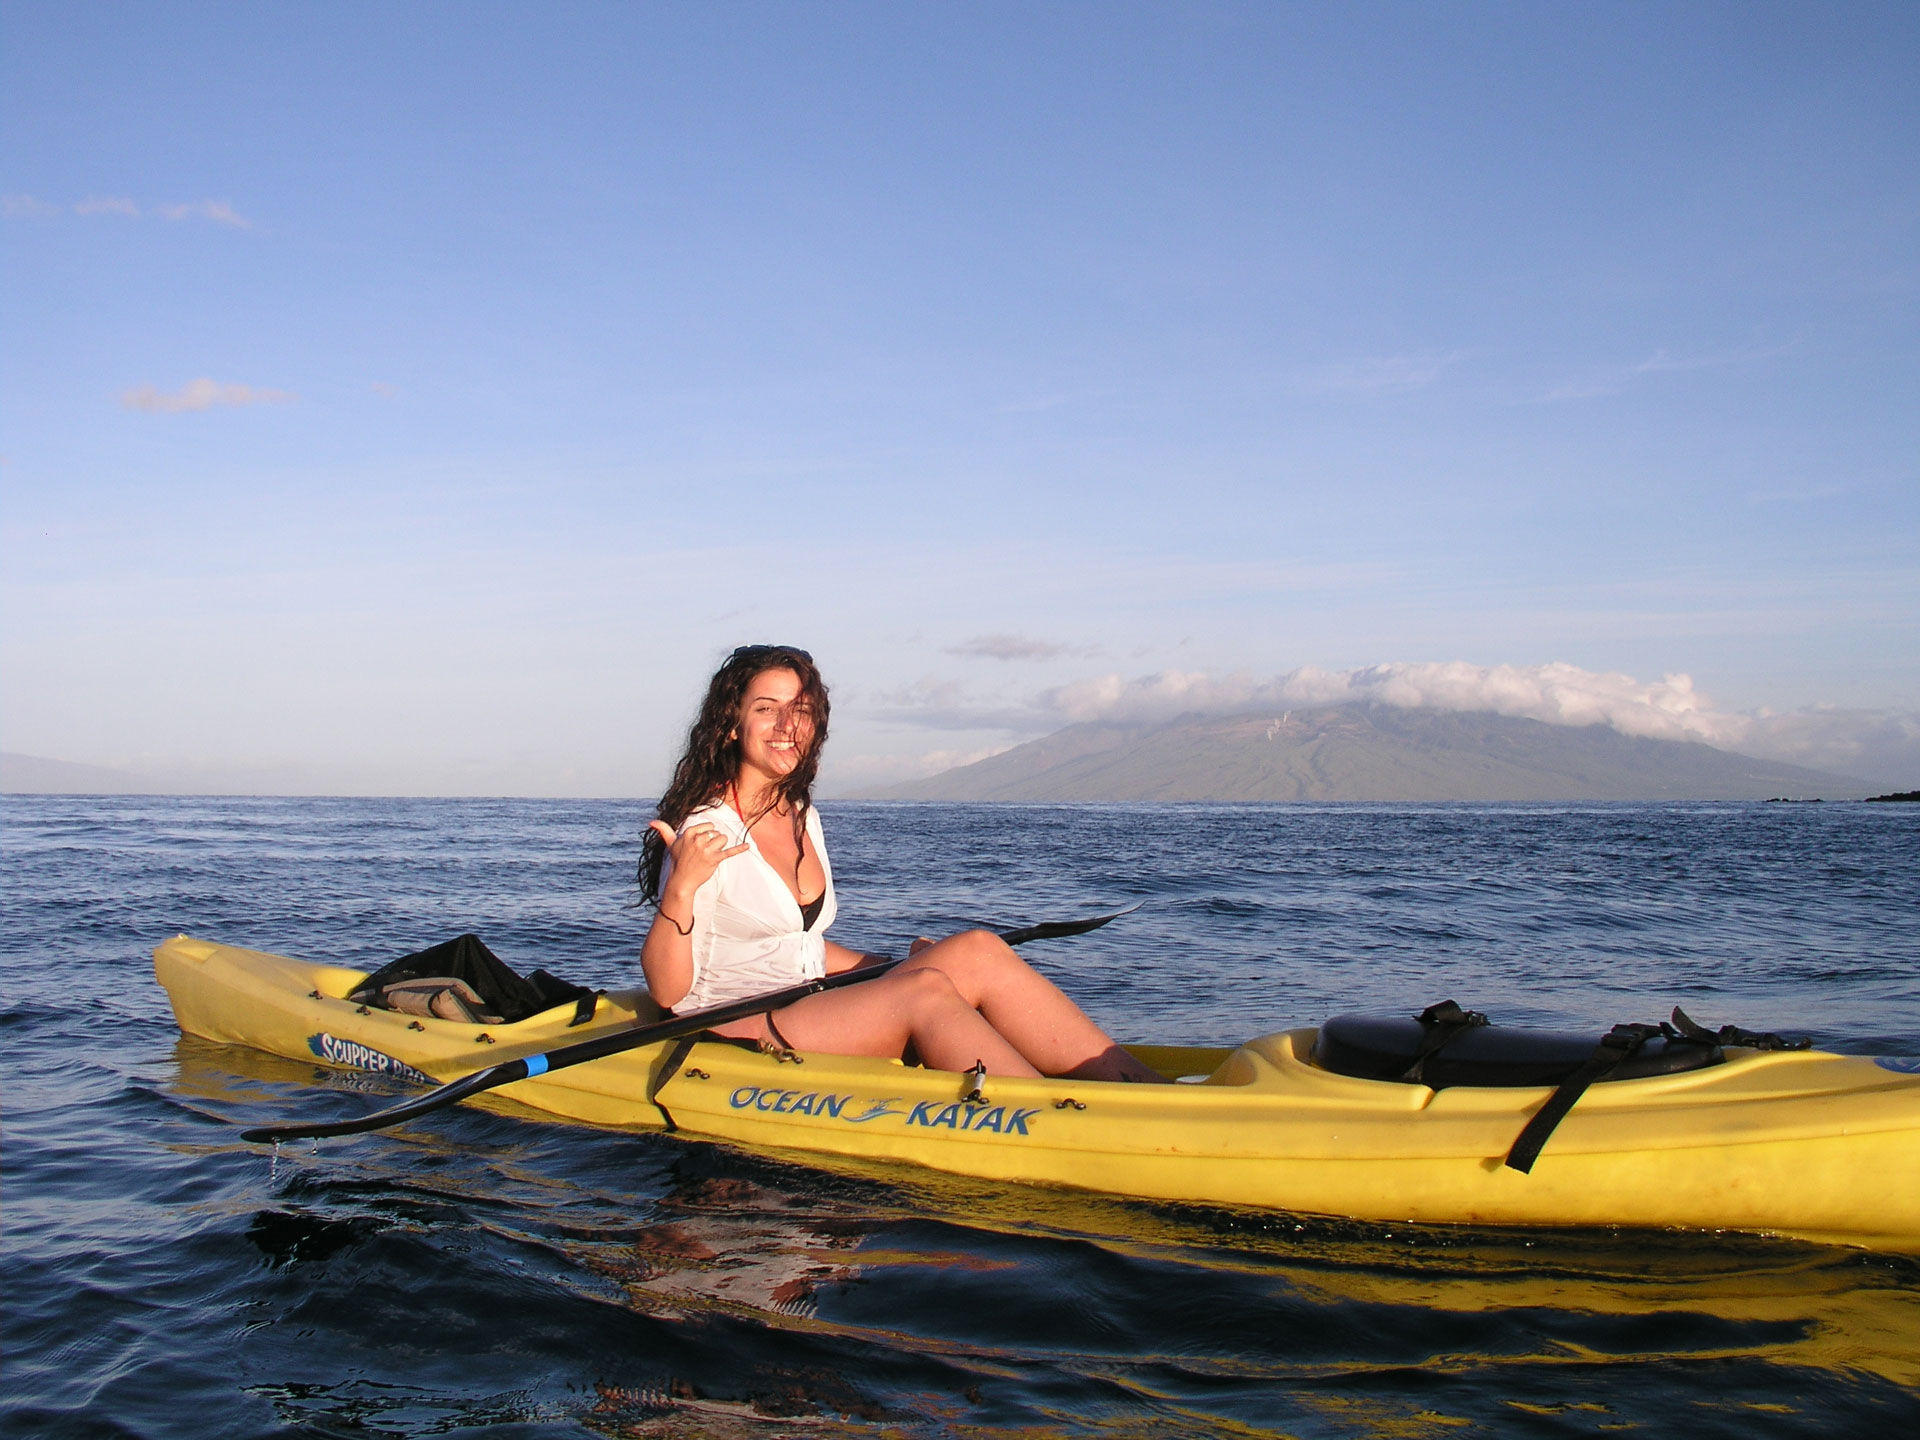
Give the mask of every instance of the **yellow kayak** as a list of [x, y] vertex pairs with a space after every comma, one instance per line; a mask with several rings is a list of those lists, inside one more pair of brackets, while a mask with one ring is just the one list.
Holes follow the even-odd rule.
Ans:
[[[1336, 1074], [1313, 1063], [1317, 1030], [1297, 1028], [1225, 1048], [1129, 1046], [1149, 1066], [1188, 1083], [1164, 1086], [986, 1077], [973, 1097], [970, 1077], [883, 1060], [813, 1054], [786, 1061], [723, 1041], [667, 1041], [503, 1085], [498, 1095], [568, 1120], [638, 1129], [661, 1129], [759, 1148], [915, 1164], [953, 1173], [1180, 1202], [1256, 1207], [1375, 1221], [1553, 1226], [1629, 1225], [1753, 1231], [1920, 1252], [1920, 1078], [1910, 1061], [1727, 1047], [1719, 1064], [1592, 1085], [1551, 1133], [1529, 1174], [1504, 1163], [1517, 1135], [1555, 1092], [1552, 1085], [1429, 1085]], [[179, 936], [157, 947], [154, 964], [183, 1031], [212, 1040], [433, 1085], [659, 1018], [643, 991], [606, 993], [580, 1025], [572, 1002], [515, 1024], [481, 1026], [367, 1008], [346, 999], [366, 973]]]

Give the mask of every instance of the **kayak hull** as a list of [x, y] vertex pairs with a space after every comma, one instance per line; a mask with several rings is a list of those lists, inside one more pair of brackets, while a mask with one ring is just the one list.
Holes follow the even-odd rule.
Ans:
[[[733, 1044], [664, 1042], [523, 1080], [490, 1092], [568, 1120], [637, 1129], [666, 1129], [755, 1148], [918, 1165], [992, 1180], [1067, 1186], [1154, 1200], [1260, 1208], [1376, 1221], [1547, 1226], [1629, 1225], [1753, 1231], [1920, 1252], [1920, 1076], [1861, 1056], [1731, 1049], [1720, 1066], [1593, 1086], [1555, 1131], [1529, 1175], [1502, 1164], [1516, 1135], [1551, 1092], [1545, 1087], [1443, 1089], [1334, 1075], [1310, 1064], [1313, 1029], [1271, 1034], [1233, 1048], [1130, 1046], [1161, 1073], [1201, 1079], [1169, 1086], [985, 1077], [983, 1104], [963, 1101], [967, 1077], [875, 1059], [810, 1054], [788, 1063]], [[154, 964], [183, 1030], [213, 1040], [433, 1084], [660, 1016], [642, 991], [603, 994], [589, 1022], [573, 1028], [571, 1003], [514, 1025], [475, 1026], [367, 1009], [344, 999], [365, 973], [180, 937], [158, 947]]]

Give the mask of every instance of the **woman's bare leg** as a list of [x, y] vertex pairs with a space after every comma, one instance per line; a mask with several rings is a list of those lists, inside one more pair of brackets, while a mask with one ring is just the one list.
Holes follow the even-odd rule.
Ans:
[[[901, 1058], [910, 1043], [928, 1067], [963, 1072], [979, 1061], [994, 1075], [1035, 1077], [1041, 1073], [964, 998], [943, 971], [924, 968], [909, 970], [905, 968], [873, 981], [812, 995], [776, 1012], [775, 1021], [785, 1039], [797, 1049], [822, 1053]], [[756, 1040], [771, 1040], [764, 1015], [718, 1027], [718, 1033]]]
[[947, 975], [960, 999], [983, 1015], [990, 1026], [1042, 1074], [1094, 1080], [1161, 1081], [1165, 1079], [1114, 1042], [1060, 989], [1020, 958], [1008, 945], [990, 932], [976, 930], [955, 935], [919, 951], [899, 967], [900, 975], [936, 971]]

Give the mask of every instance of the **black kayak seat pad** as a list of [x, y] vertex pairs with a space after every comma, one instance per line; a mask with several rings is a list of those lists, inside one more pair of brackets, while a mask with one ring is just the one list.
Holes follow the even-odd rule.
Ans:
[[[1431, 1028], [1410, 1015], [1344, 1014], [1329, 1019], [1319, 1030], [1310, 1057], [1318, 1068], [1354, 1078], [1424, 1084], [1432, 1088], [1556, 1086], [1573, 1076], [1594, 1054], [1599, 1037], [1588, 1032], [1533, 1030], [1482, 1024], [1455, 1034], [1441, 1050], [1424, 1058], [1416, 1081], [1407, 1077]], [[1718, 1043], [1685, 1037], [1655, 1036], [1613, 1068], [1599, 1083], [1685, 1072], [1721, 1063], [1725, 1056]]]

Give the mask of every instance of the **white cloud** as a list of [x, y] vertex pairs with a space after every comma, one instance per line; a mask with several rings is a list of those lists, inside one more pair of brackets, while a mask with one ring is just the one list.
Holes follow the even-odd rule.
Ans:
[[1854, 492], [1856, 487], [1846, 484], [1829, 482], [1750, 492], [1743, 497], [1747, 504], [1758, 506], [1815, 504], [1843, 498]]
[[1540, 398], [1547, 402], [1567, 401], [1594, 398], [1617, 393], [1644, 376], [1661, 373], [1695, 371], [1742, 363], [1783, 353], [1788, 346], [1770, 346], [1675, 357], [1661, 347], [1641, 361], [1596, 370], [1580, 378], [1568, 381], [1548, 391]]
[[[146, 212], [171, 221], [201, 219], [238, 228], [252, 228], [252, 222], [238, 213], [230, 202], [215, 200], [162, 204], [145, 210], [131, 197], [95, 195], [71, 205], [72, 213], [82, 216], [116, 215], [137, 218]], [[10, 194], [0, 198], [0, 212], [9, 218], [46, 218], [66, 213], [66, 206], [49, 203], [27, 194]]]
[[1626, 733], [1676, 739], [1708, 739], [1716, 723], [1687, 675], [1670, 675], [1652, 684], [1623, 675], [1591, 672], [1563, 663], [1534, 666], [1479, 666], [1461, 662], [1440, 663], [1387, 663], [1343, 672], [1309, 666], [1263, 681], [1238, 672], [1220, 678], [1207, 673], [1170, 671], [1130, 680], [1114, 674], [1062, 687], [1043, 697], [1049, 706], [1070, 719], [1161, 720], [1186, 711], [1217, 713], [1273, 707], [1372, 701], [1408, 708], [1493, 712], [1567, 725], [1610, 724]]
[[1570, 726], [1605, 724], [1626, 735], [1706, 744], [1794, 764], [1872, 777], [1920, 776], [1920, 714], [1814, 708], [1782, 714], [1718, 711], [1685, 674], [1669, 674], [1654, 682], [1564, 664], [1480, 666], [1463, 662], [1386, 663], [1340, 672], [1308, 666], [1264, 681], [1248, 675], [1169, 671], [1128, 680], [1116, 673], [1059, 687], [1042, 695], [1041, 704], [1069, 722], [1096, 720], [1150, 723], [1193, 712], [1214, 714], [1367, 701], [1402, 707], [1499, 714]]
[[1747, 718], [1750, 727], [1744, 739], [1730, 744], [1729, 748], [1805, 766], [1865, 777], [1902, 789], [1920, 788], [1920, 714], [1815, 707], [1779, 714], [1763, 712]]
[[191, 381], [176, 392], [161, 392], [151, 385], [135, 386], [123, 392], [119, 401], [124, 408], [159, 413], [177, 413], [206, 410], [219, 406], [242, 406], [289, 403], [298, 397], [286, 391], [230, 382], [224, 383], [203, 377]]
[[1003, 660], [1041, 660], [1058, 658], [1081, 652], [1065, 645], [1032, 637], [1003, 633], [994, 633], [976, 636], [957, 645], [946, 647], [946, 653], [969, 658], [983, 658]]
[[968, 694], [960, 682], [925, 676], [909, 685], [873, 694], [862, 710], [872, 718], [941, 731], [979, 730], [1039, 734], [1058, 728], [1063, 722], [1057, 713], [1029, 702], [984, 701]]
[[874, 786], [923, 778], [984, 760], [1012, 748], [1011, 743], [981, 748], [965, 749], [941, 749], [906, 755], [860, 755], [839, 759], [829, 757], [824, 763], [822, 790], [842, 791], [848, 789], [864, 790]]
[[1297, 387], [1310, 393], [1353, 396], [1413, 391], [1435, 384], [1448, 369], [1463, 358], [1465, 352], [1452, 352], [1368, 357], [1312, 367], [1298, 372], [1295, 377]]
[[156, 207], [158, 213], [168, 220], [179, 221], [194, 218], [200, 218], [240, 228], [251, 228], [251, 222], [238, 214], [229, 203], [222, 201], [207, 200], [198, 202], [169, 204]]
[[1037, 414], [1057, 410], [1074, 402], [1075, 396], [1060, 392], [1051, 392], [1001, 404], [998, 408], [998, 414]]

